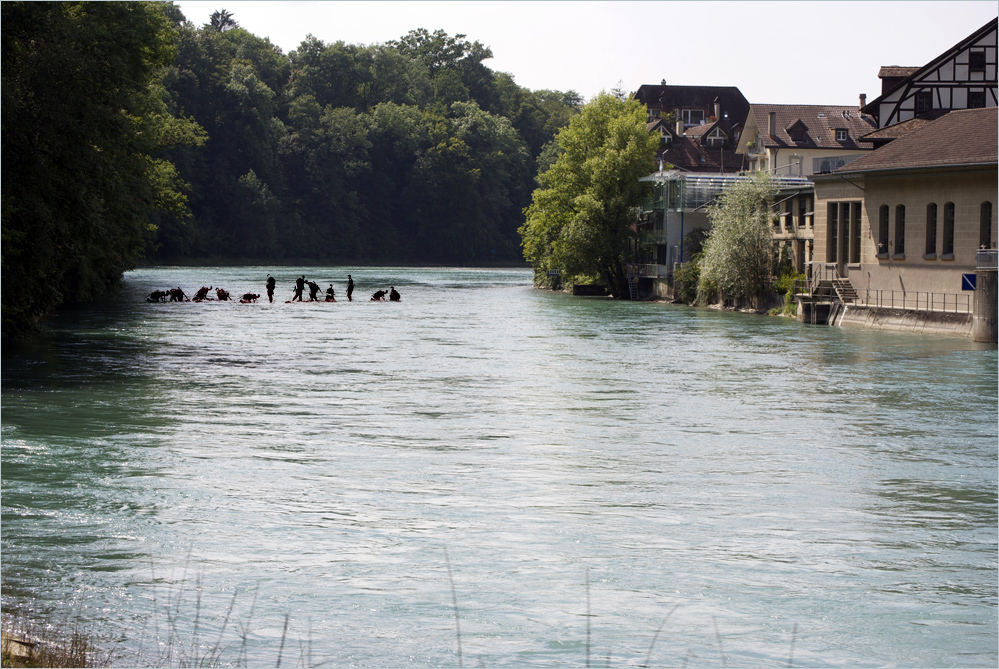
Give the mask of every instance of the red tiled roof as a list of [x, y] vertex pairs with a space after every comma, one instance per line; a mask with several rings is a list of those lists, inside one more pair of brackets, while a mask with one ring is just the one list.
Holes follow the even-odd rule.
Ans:
[[[750, 112], [755, 120], [762, 144], [765, 148], [828, 148], [852, 150], [863, 149], [870, 149], [872, 145], [868, 142], [859, 141], [861, 137], [877, 128], [870, 118], [860, 114], [856, 107], [848, 106], [753, 104]], [[806, 142], [795, 142], [787, 131], [799, 121], [807, 128]], [[769, 135], [769, 116], [771, 112], [776, 113], [776, 129], [774, 137]], [[844, 129], [848, 131], [848, 139], [844, 141], [836, 141], [836, 129]]]
[[953, 167], [965, 165], [999, 164], [999, 107], [953, 111], [905, 135], [835, 171], [836, 174], [891, 170], [899, 170], [938, 167]]

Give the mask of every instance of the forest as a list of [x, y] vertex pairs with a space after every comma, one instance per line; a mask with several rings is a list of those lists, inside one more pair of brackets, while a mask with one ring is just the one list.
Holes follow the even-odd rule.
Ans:
[[15, 330], [60, 304], [90, 300], [112, 288], [125, 270], [138, 264], [266, 263], [453, 264], [523, 263], [519, 230], [540, 170], [554, 162], [554, 137], [583, 106], [575, 91], [530, 90], [517, 85], [511, 75], [489, 69], [490, 48], [465, 36], [418, 28], [384, 44], [326, 43], [310, 34], [290, 54], [239, 26], [238, 17], [220, 8], [203, 26], [188, 20], [174, 3], [6, 2], [2, 3], [3, 291], [4, 333]]

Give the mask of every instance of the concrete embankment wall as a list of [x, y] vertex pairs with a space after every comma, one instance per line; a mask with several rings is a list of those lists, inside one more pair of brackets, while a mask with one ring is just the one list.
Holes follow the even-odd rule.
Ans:
[[886, 330], [967, 337], [971, 335], [973, 319], [971, 314], [916, 311], [847, 305], [841, 316], [836, 319], [836, 325], [844, 327], [862, 327]]

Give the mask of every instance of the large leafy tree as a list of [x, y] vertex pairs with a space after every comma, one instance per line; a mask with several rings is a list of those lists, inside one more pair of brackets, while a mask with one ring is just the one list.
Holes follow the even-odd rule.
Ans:
[[158, 75], [173, 57], [173, 27], [161, 4], [150, 2], [11, 2], [2, 4], [2, 306], [3, 333], [17, 334], [28, 330], [37, 318], [58, 304], [91, 300], [113, 287], [144, 249], [159, 218], [185, 216], [184, 185], [173, 166], [159, 154], [170, 145], [203, 141], [196, 125], [171, 116]]
[[646, 131], [645, 109], [637, 102], [602, 93], [586, 105], [555, 138], [557, 160], [537, 178], [541, 186], [534, 191], [532, 203], [526, 210], [526, 222], [520, 229], [525, 257], [535, 268], [539, 284], [548, 284], [548, 270], [561, 270], [563, 280], [572, 283], [599, 277], [618, 298], [628, 295], [626, 266], [630, 259], [630, 243], [636, 218], [635, 210], [651, 186], [638, 180], [652, 172], [657, 139]]
[[776, 216], [773, 205], [778, 189], [773, 177], [764, 173], [756, 173], [748, 179], [730, 186], [706, 212], [711, 224], [711, 232], [704, 245], [700, 268], [698, 299], [700, 303], [708, 302], [720, 293], [723, 299], [756, 299], [770, 287], [774, 256], [773, 252], [772, 225]]

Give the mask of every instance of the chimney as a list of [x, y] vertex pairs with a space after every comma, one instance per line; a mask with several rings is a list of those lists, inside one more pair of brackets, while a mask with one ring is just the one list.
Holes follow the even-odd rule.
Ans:
[[715, 98], [714, 103], [714, 115], [717, 120], [721, 120], [720, 101], [718, 98]]
[[681, 137], [684, 133], [684, 123], [681, 116], [680, 109], [676, 109], [676, 134]]
[[866, 105], [866, 94], [862, 93], [859, 96], [859, 108], [862, 110]]
[[769, 112], [769, 124], [768, 129], [770, 137], [776, 137], [777, 128], [776, 127], [776, 112]]

